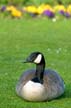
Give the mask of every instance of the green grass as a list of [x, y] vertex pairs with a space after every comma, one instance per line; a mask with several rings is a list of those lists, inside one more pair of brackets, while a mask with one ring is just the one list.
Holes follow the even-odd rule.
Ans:
[[[71, 26], [71, 20], [64, 20], [53, 22], [50, 20], [42, 18], [42, 19], [19, 19], [4, 19], [0, 18], [0, 108], [70, 108], [71, 106]], [[23, 64], [22, 62], [32, 51], [40, 51], [45, 55], [46, 61], [46, 66], [47, 68], [51, 68], [57, 70], [64, 80], [66, 85], [65, 93], [61, 98], [53, 100], [49, 102], [37, 102], [35, 103], [31, 102], [27, 102], [17, 96], [15, 92], [15, 87], [18, 80], [23, 71], [32, 67], [36, 67], [34, 65], [30, 64]]]

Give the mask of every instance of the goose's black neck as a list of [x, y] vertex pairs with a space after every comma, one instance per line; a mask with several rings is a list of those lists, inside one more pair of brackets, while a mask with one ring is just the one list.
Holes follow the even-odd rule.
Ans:
[[41, 81], [39, 82], [43, 82], [43, 78], [45, 67], [45, 61], [44, 56], [39, 64], [36, 64], [36, 71], [35, 76]]

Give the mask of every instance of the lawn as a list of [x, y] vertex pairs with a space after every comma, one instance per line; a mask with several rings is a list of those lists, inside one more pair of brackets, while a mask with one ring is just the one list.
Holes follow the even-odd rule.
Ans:
[[[52, 22], [52, 20], [49, 20], [45, 18], [33, 19], [14, 19], [4, 18], [6, 19], [0, 18], [0, 108], [71, 108], [71, 20], [65, 20], [67, 19], [56, 21], [57, 22]], [[47, 68], [51, 68], [55, 70], [61, 75], [65, 82], [66, 86], [65, 92], [63, 96], [57, 99], [47, 102], [27, 102], [17, 96], [15, 92], [15, 87], [18, 80], [23, 71], [30, 68], [34, 67], [35, 69], [35, 66], [31, 64], [23, 64], [22, 62], [32, 51], [40, 51], [45, 55], [46, 61], [46, 66]]]

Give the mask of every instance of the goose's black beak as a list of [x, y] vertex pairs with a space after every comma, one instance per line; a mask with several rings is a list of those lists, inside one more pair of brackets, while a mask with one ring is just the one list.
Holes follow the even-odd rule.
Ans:
[[22, 62], [25, 63], [32, 63], [32, 61], [29, 56], [27, 59]]

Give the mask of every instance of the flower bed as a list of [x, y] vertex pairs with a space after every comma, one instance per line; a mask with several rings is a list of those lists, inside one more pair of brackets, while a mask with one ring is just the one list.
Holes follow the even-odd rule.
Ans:
[[54, 18], [71, 18], [71, 4], [69, 4], [69, 5], [65, 7], [65, 6], [61, 4], [53, 6], [52, 6], [48, 4], [41, 4], [41, 5], [37, 7], [38, 6], [31, 5], [29, 6], [25, 6], [21, 8], [15, 6], [9, 5], [11, 6], [1, 6], [0, 9], [0, 16], [3, 15], [5, 16], [3, 17], [7, 16], [11, 16], [13, 18], [19, 18], [28, 16], [31, 17], [29, 16], [34, 17], [38, 17], [39, 16], [44, 17], [44, 16], [51, 19]]

